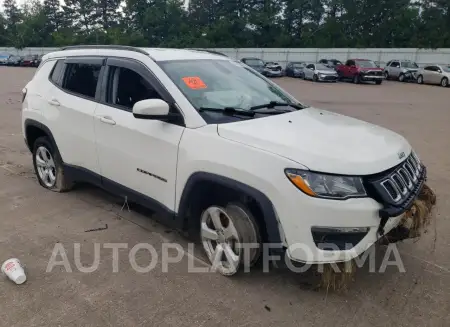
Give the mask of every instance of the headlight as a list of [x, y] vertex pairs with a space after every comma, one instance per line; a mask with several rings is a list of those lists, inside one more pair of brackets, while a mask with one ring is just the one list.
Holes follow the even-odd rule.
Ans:
[[285, 171], [286, 175], [293, 184], [306, 194], [314, 197], [334, 199], [345, 199], [351, 197], [363, 197], [367, 195], [360, 177], [350, 176], [343, 176], [324, 174], [295, 169], [286, 169]]

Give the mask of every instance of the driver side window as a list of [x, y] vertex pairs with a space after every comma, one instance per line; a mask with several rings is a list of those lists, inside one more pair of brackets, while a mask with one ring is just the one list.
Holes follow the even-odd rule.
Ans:
[[123, 107], [126, 111], [131, 111], [135, 103], [142, 100], [149, 99], [163, 99], [158, 93], [143, 76], [133, 70], [126, 68], [113, 66], [109, 66], [108, 83], [108, 87], [106, 97], [106, 102], [113, 105]]

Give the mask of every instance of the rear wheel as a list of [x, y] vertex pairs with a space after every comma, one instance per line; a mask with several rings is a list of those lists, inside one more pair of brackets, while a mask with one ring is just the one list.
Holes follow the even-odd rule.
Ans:
[[39, 138], [34, 142], [33, 149], [33, 164], [37, 178], [41, 186], [50, 190], [57, 192], [64, 192], [70, 190], [71, 184], [67, 177], [64, 174], [64, 166], [59, 154], [52, 145], [48, 137], [44, 136]]
[[417, 83], [419, 84], [423, 84], [423, 76], [421, 75], [419, 75], [417, 79]]
[[449, 83], [449, 82], [448, 78], [444, 77], [441, 81], [441, 83], [440, 83], [442, 87], [448, 87]]
[[[244, 205], [240, 203], [229, 203], [225, 207], [213, 206], [208, 207], [203, 213], [201, 217], [201, 239], [204, 250], [215, 270], [225, 276], [231, 276], [237, 273], [242, 266], [246, 266], [251, 267], [259, 258], [261, 247], [261, 238], [258, 226], [249, 209]], [[244, 248], [252, 243], [252, 246], [248, 250]]]

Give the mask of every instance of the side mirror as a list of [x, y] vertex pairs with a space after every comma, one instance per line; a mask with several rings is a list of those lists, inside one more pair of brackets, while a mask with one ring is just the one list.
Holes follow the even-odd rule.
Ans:
[[169, 114], [169, 104], [163, 100], [159, 99], [148, 99], [139, 101], [134, 104], [132, 111], [135, 118], [142, 119], [163, 120], [168, 118]]

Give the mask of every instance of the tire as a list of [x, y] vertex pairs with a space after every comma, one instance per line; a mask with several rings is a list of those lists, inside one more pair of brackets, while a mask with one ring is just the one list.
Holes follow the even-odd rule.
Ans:
[[314, 82], [318, 82], [318, 77], [315, 73], [313, 76], [313, 80]]
[[353, 83], [356, 84], [360, 84], [360, 79], [359, 75], [355, 75], [353, 78]]
[[405, 76], [403, 73], [399, 75], [398, 79], [400, 82], [404, 82], [405, 80]]
[[385, 71], [384, 74], [386, 80], [390, 79], [389, 78], [389, 72], [387, 71]]
[[442, 78], [440, 85], [443, 87], [448, 87], [449, 85], [449, 81], [447, 77], [443, 77], [445, 78]]
[[[249, 268], [257, 262], [260, 256], [262, 245], [259, 227], [249, 209], [241, 203], [232, 202], [223, 207], [213, 205], [204, 210], [201, 217], [200, 231], [200, 235], [203, 248], [214, 269], [221, 274], [225, 276], [232, 276], [239, 272], [241, 268], [245, 266]], [[246, 252], [242, 246], [246, 244], [254, 244], [256, 248], [249, 248], [249, 256], [244, 256]]]
[[382, 84], [382, 80], [377, 80], [375, 81], [376, 85], [381, 85]]
[[65, 192], [71, 190], [72, 184], [64, 174], [64, 166], [58, 151], [54, 149], [48, 137], [44, 136], [45, 137], [40, 137], [34, 142], [33, 149], [33, 164], [36, 175], [40, 185], [45, 188], [55, 192]]
[[419, 84], [423, 84], [423, 76], [421, 75], [420, 74], [417, 78], [417, 83]]

